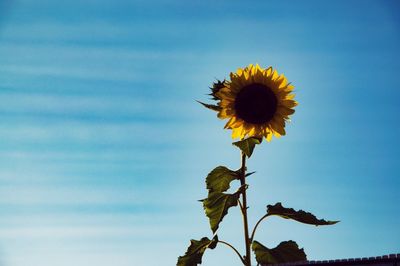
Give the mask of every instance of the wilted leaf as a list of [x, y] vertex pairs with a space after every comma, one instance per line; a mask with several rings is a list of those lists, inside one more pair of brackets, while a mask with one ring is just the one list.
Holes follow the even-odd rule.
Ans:
[[259, 144], [262, 142], [262, 138], [251, 137], [240, 141], [235, 142], [232, 144], [236, 146], [244, 153], [245, 153], [248, 158], [251, 156], [255, 147], [255, 145]]
[[236, 179], [240, 179], [236, 171], [233, 171], [223, 166], [218, 166], [210, 172], [206, 178], [206, 182], [207, 188], [210, 192], [223, 192], [227, 191], [230, 187], [230, 182]]
[[272, 249], [267, 248], [257, 241], [253, 241], [252, 248], [256, 256], [256, 259], [259, 264], [272, 264], [293, 262], [306, 261], [307, 259], [303, 249], [299, 249], [298, 245], [293, 241], [286, 241], [282, 242], [276, 247]]
[[220, 223], [224, 217], [227, 213], [230, 207], [237, 206], [239, 197], [242, 189], [246, 189], [242, 186], [238, 191], [233, 194], [227, 194], [219, 192], [209, 192], [207, 199], [202, 200], [204, 209], [206, 214], [209, 219], [211, 230], [215, 233], [218, 228]]
[[190, 240], [191, 243], [186, 252], [184, 256], [182, 256], [178, 257], [178, 259], [177, 266], [196, 266], [202, 262], [202, 257], [204, 253], [207, 248], [213, 249], [215, 248], [218, 241], [217, 237], [216, 239], [211, 240], [206, 237], [205, 237], [200, 240]]
[[212, 87], [210, 87], [211, 91], [212, 91], [209, 95], [213, 97], [212, 99], [215, 100], [219, 100], [219, 99], [216, 95], [219, 91], [221, 89], [225, 87], [225, 82], [227, 81], [223, 80], [224, 81], [216, 80], [218, 81], [214, 82]]
[[318, 226], [321, 225], [330, 225], [335, 224], [340, 221], [327, 221], [323, 219], [317, 219], [316, 216], [308, 212], [302, 211], [304, 210], [295, 211], [295, 210], [291, 208], [287, 208], [283, 207], [281, 203], [279, 202], [274, 205], [268, 205], [267, 208], [267, 214], [270, 215], [276, 215], [286, 219], [292, 219], [302, 223], [314, 225]]

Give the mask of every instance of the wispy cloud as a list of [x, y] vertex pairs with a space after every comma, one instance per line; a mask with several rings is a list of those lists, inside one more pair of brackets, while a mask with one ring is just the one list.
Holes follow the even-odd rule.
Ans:
[[[229, 72], [251, 63], [275, 67], [293, 82], [300, 104], [284, 139], [264, 144], [257, 149], [248, 166], [258, 172], [250, 182], [251, 215], [265, 212], [265, 204], [283, 200], [297, 208], [306, 206], [326, 218], [344, 220], [343, 225], [316, 237], [314, 229], [275, 224], [265, 229], [271, 243], [296, 234], [310, 250], [310, 257], [317, 259], [354, 256], [353, 252], [368, 257], [378, 250], [397, 248], [392, 235], [399, 230], [395, 223], [398, 211], [397, 174], [399, 125], [397, 115], [399, 110], [396, 74], [399, 67], [398, 14], [388, 12], [388, 4], [378, 1], [358, 2], [310, 0], [306, 3], [258, 1], [250, 4], [230, 1], [128, 1], [91, 0], [83, 1], [22, 0], [11, 5], [13, 11], [1, 20], [0, 43], [0, 256], [6, 266], [157, 265], [174, 265], [177, 256], [183, 253], [190, 239], [208, 235], [208, 222], [197, 200], [205, 196], [204, 177], [217, 163], [236, 169], [239, 161], [238, 152], [231, 144], [230, 132], [222, 130], [225, 121], [215, 120], [215, 114], [201, 108], [194, 100], [206, 100], [211, 81], [229, 77]], [[236, 218], [224, 220], [224, 237], [236, 236]], [[225, 253], [209, 256], [208, 265], [220, 265]], [[370, 208], [379, 213], [379, 219], [371, 217]], [[375, 241], [367, 241], [375, 231]], [[330, 242], [334, 249], [321, 244]], [[343, 245], [343, 238], [351, 239]]]

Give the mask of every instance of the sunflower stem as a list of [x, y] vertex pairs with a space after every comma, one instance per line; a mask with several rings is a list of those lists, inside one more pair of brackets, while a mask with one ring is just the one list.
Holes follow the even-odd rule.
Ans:
[[257, 228], [262, 221], [269, 216], [271, 215], [269, 214], [267, 214], [265, 215], [259, 219], [259, 220], [256, 224], [253, 230], [250, 238], [250, 241], [251, 243], [254, 239], [255, 233], [257, 229]]
[[[242, 193], [242, 211], [244, 230], [245, 245], [246, 249], [246, 254], [244, 258], [244, 265], [247, 266], [251, 266], [251, 258], [250, 247], [251, 243], [250, 242], [248, 224], [247, 211], [248, 205], [247, 207], [247, 202], [246, 189], [244, 189]], [[241, 186], [242, 186], [246, 185], [246, 179], [245, 181], [246, 175], [245, 173], [246, 169], [246, 155], [242, 151], [241, 156], [241, 174], [240, 178]]]
[[221, 243], [226, 245], [232, 249], [239, 257], [243, 264], [244, 262], [245, 264], [245, 260], [244, 259], [236, 248], [229, 243], [221, 240], [218, 240], [218, 243]]

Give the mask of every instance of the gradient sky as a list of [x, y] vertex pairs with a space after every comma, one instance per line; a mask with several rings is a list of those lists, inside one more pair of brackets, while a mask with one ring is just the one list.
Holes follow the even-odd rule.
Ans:
[[[250, 225], [265, 213], [265, 206], [280, 201], [286, 206], [311, 211], [321, 218], [342, 220], [338, 225], [317, 228], [273, 217], [259, 228], [256, 239], [272, 248], [284, 240], [294, 239], [305, 250], [311, 260], [374, 256], [400, 252], [399, 135], [400, 4], [396, 1], [250, 1], [147, 1], [75, 0], [63, 1], [41, 0], [0, 0], [0, 266], [80, 266], [175, 265], [177, 257], [185, 252], [191, 238], [211, 237], [207, 219], [198, 200], [206, 196], [204, 178], [211, 169], [222, 164], [236, 170], [240, 163], [240, 154], [231, 144], [230, 132], [222, 129], [224, 122], [217, 119], [214, 113], [201, 107], [195, 100], [207, 101], [208, 88], [214, 80], [228, 77], [229, 72], [254, 62], [264, 67], [272, 65], [295, 85], [299, 105], [287, 129], [287, 136], [259, 146], [249, 162], [249, 170], [258, 172], [249, 178]], [[238, 209], [232, 209], [221, 225], [219, 236], [243, 251], [241, 219]], [[223, 246], [205, 253], [204, 266], [240, 265], [235, 253]]]

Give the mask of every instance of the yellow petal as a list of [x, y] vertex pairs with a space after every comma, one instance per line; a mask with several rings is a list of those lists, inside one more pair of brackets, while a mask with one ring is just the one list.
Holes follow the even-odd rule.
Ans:
[[255, 69], [256, 67], [257, 71], [262, 72], [263, 71], [261, 67], [260, 67], [258, 63], [255, 65]]
[[256, 72], [256, 68], [251, 64], [249, 66], [249, 73], [252, 75], [250, 76], [254, 76]]
[[251, 136], [255, 136], [256, 134], [256, 126], [253, 125], [247, 132], [248, 135]]
[[256, 73], [255, 74], [254, 81], [257, 83], [263, 84], [263, 81], [264, 77], [262, 71], [257, 69]]
[[241, 133], [241, 128], [236, 128], [232, 130], [232, 138], [235, 139], [240, 137]]
[[271, 79], [275, 81], [279, 76], [279, 75], [276, 70], [273, 70], [272, 74], [271, 75]]
[[276, 122], [273, 120], [271, 121], [270, 121], [272, 128], [274, 131], [274, 133], [278, 133], [280, 135], [285, 135], [286, 133], [284, 128], [281, 124]]
[[231, 128], [231, 126], [235, 120], [236, 118], [235, 117], [231, 117], [226, 124], [225, 123], [224, 129]]
[[289, 83], [285, 88], [282, 88], [286, 91], [290, 91], [288, 92], [293, 91], [294, 87], [293, 85]]
[[276, 112], [273, 118], [273, 120], [276, 120], [274, 121], [282, 125], [283, 127], [285, 124], [285, 117], [288, 117], [284, 115], [277, 112], [277, 114]]
[[223, 119], [229, 118], [229, 116], [228, 116], [224, 113], [223, 113], [220, 111], [217, 115], [218, 118]]
[[277, 114], [278, 113], [282, 115], [289, 116], [287, 115], [291, 115], [296, 111], [293, 109], [291, 109], [287, 107], [283, 106], [278, 106], [277, 110]]
[[295, 95], [296, 94], [287, 94], [285, 97], [285, 99], [294, 99]]
[[229, 99], [223, 99], [217, 104], [220, 106], [224, 108], [229, 108], [229, 107], [233, 108], [234, 106], [234, 102], [236, 101]]
[[228, 122], [226, 125], [227, 126], [230, 128], [237, 128], [242, 126], [243, 125], [243, 121], [239, 118], [238, 118], [235, 116], [233, 116]]
[[235, 113], [234, 109], [227, 108], [223, 108], [218, 114], [218, 117], [222, 119], [228, 118], [234, 116], [235, 114]]
[[271, 77], [270, 76], [273, 70], [272, 67], [269, 67], [265, 72], [265, 76], [267, 77]]
[[[241, 76], [243, 72], [243, 69], [239, 68], [238, 68], [236, 72], [237, 74], [237, 75]], [[231, 72], [231, 74], [232, 74], [232, 73]]]
[[279, 84], [279, 88], [281, 89], [286, 87], [288, 82], [286, 78], [282, 73], [277, 82]]
[[282, 99], [281, 104], [288, 108], [290, 108], [294, 107], [298, 105], [297, 101], [292, 100], [288, 99], [290, 100], [283, 100]]
[[278, 132], [274, 131], [273, 130], [273, 134], [276, 138], [280, 138], [281, 136]]
[[268, 136], [267, 134], [266, 139], [269, 143], [272, 139], [272, 134], [269, 130], [268, 132]]

